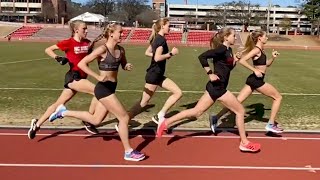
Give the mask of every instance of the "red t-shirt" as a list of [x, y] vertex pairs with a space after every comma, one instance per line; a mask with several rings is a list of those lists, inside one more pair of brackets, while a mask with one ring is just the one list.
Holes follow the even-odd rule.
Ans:
[[57, 45], [59, 48], [61, 50], [65, 52], [66, 56], [69, 60], [70, 70], [76, 71], [80, 72], [80, 74], [82, 78], [86, 78], [87, 76], [88, 75], [84, 72], [77, 66], [80, 61], [87, 55], [89, 50], [90, 40], [86, 39], [82, 39], [81, 42], [77, 42], [74, 38], [71, 37], [71, 38], [58, 42]]

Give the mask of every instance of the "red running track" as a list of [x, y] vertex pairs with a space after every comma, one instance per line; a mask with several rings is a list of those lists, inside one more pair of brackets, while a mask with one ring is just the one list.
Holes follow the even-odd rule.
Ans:
[[[168, 180], [172, 179], [193, 180], [211, 180], [215, 179], [224, 180], [234, 179], [241, 180], [268, 180], [272, 179], [305, 180], [320, 180], [320, 160], [319, 156], [320, 144], [320, 134], [283, 134], [283, 137], [268, 137], [261, 133], [249, 133], [249, 140], [262, 143], [262, 151], [255, 154], [239, 152], [239, 137], [230, 133], [221, 133], [217, 137], [205, 132], [200, 133], [188, 132], [175, 133], [162, 138], [156, 138], [145, 130], [142, 136], [131, 135], [131, 141], [133, 146], [144, 152], [149, 156], [146, 160], [139, 162], [130, 162], [123, 160], [123, 150], [117, 134], [113, 131], [109, 131], [100, 135], [92, 136], [81, 130], [57, 131], [41, 130], [35, 139], [29, 140], [26, 135], [27, 130], [20, 130], [0, 129], [1, 152], [0, 157], [0, 177], [5, 180], [36, 179], [74, 179], [78, 180], [83, 179], [110, 179], [114, 180], [131, 179], [137, 179]], [[142, 134], [140, 131], [135, 134]]]

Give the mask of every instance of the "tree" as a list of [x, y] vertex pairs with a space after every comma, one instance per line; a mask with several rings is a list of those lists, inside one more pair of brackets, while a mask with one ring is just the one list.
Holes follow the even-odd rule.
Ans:
[[138, 15], [137, 15], [136, 19], [138, 20], [139, 24], [145, 27], [152, 27], [153, 21], [154, 20], [158, 18], [158, 15], [150, 8], [142, 12]]
[[235, 1], [229, 2], [224, 4], [225, 7], [227, 7], [227, 19], [231, 19], [234, 22], [239, 22], [240, 24], [249, 26], [253, 24], [255, 25], [260, 24], [262, 24], [259, 22], [263, 19], [265, 19], [265, 13], [261, 13], [260, 11], [255, 11], [255, 9], [259, 9], [260, 5], [256, 4], [250, 4], [250, 0], [248, 3], [244, 1], [240, 0], [239, 1]]
[[70, 19], [86, 12], [89, 11], [89, 7], [80, 3], [76, 3], [71, 1], [72, 0], [68, 0], [67, 3], [67, 8], [66, 21], [70, 20]]
[[117, 3], [122, 10], [127, 13], [127, 21], [130, 23], [134, 22], [136, 19], [137, 15], [138, 15], [147, 9], [148, 9], [148, 6], [144, 4], [148, 3], [147, 2], [147, 0], [118, 0], [118, 3]]
[[288, 31], [291, 27], [292, 23], [290, 19], [291, 18], [289, 18], [286, 16], [285, 15], [283, 19], [280, 23], [280, 27], [284, 28], [286, 31], [286, 35], [288, 35]]
[[108, 14], [108, 20], [110, 21], [114, 21], [123, 22], [127, 21], [128, 17], [127, 12], [124, 12], [126, 11], [119, 9], [114, 10], [109, 16]]
[[206, 19], [205, 17], [206, 22], [213, 22], [214, 27], [216, 27], [216, 25], [222, 25], [224, 28], [226, 24], [227, 15], [226, 8], [228, 8], [224, 5], [219, 5], [217, 9], [215, 10], [210, 11], [206, 13]]
[[39, 16], [43, 18], [44, 22], [46, 22], [51, 21], [55, 19], [55, 14], [54, 7], [51, 1], [44, 1], [41, 14]]
[[253, 25], [260, 25], [261, 29], [265, 30], [266, 32], [267, 30], [267, 25], [266, 27], [267, 19], [267, 11], [259, 11], [257, 10], [261, 7], [260, 6], [256, 4], [257, 5], [254, 5], [250, 7], [251, 9], [249, 15], [248, 13], [249, 19], [249, 26], [250, 24]]
[[192, 11], [190, 11], [185, 14], [185, 19], [188, 23], [188, 24], [192, 23], [190, 24], [194, 23], [196, 18], [195, 17], [195, 13]]
[[306, 0], [304, 4], [302, 4], [303, 14], [305, 14], [307, 16], [311, 23], [311, 34], [313, 35], [314, 33], [313, 28], [314, 30], [313, 26], [316, 25], [319, 27], [317, 28], [319, 37], [320, 38], [319, 32], [320, 32], [319, 28], [320, 24], [320, 0]]
[[112, 14], [113, 10], [114, 10], [115, 2], [114, 0], [91, 0], [85, 5], [92, 10], [92, 12], [106, 16], [110, 14]]

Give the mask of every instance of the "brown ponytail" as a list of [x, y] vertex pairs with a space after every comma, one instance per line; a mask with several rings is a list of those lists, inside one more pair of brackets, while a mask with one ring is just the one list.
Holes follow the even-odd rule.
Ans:
[[158, 34], [161, 29], [161, 26], [166, 25], [169, 21], [169, 19], [167, 18], [162, 18], [160, 19], [159, 19], [153, 24], [152, 29], [152, 33], [149, 39], [150, 44], [153, 43], [154, 40], [156, 35]]
[[210, 46], [213, 50], [214, 49], [216, 48], [224, 42], [224, 38], [225, 36], [229, 36], [232, 32], [233, 28], [223, 28], [211, 38], [210, 42]]

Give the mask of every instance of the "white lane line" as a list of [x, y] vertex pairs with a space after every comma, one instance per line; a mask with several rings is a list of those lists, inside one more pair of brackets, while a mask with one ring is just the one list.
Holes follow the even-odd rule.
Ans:
[[165, 169], [231, 169], [252, 170], [282, 170], [303, 171], [319, 171], [320, 169], [320, 168], [312, 168], [311, 166], [303, 167], [295, 167], [285, 166], [281, 167], [273, 166], [218, 166], [186, 165], [124, 165], [102, 164], [16, 164], [4, 163], [0, 163], [0, 167], [47, 167], [74, 168], [144, 168]]
[[[248, 136], [249, 139], [263, 139], [282, 140], [320, 140], [320, 137], [282, 137], [278, 138], [276, 137], [270, 137], [264, 136], [266, 137], [252, 136], [253, 137]], [[188, 136], [188, 134], [182, 135], [176, 134], [178, 135], [165, 135], [162, 137], [166, 138], [170, 138], [178, 136], [192, 138], [194, 138], [221, 139], [239, 139], [239, 137], [237, 136]], [[85, 137], [89, 136], [104, 137], [115, 137], [119, 136], [117, 134], [113, 135], [109, 134], [99, 134], [95, 135], [87, 134], [71, 134], [73, 133], [67, 134], [63, 134], [63, 131], [62, 134], [57, 134], [57, 136], [66, 137]], [[0, 136], [27, 136], [27, 134], [25, 133], [0, 133]], [[155, 138], [155, 135], [132, 135], [132, 134], [128, 136], [134, 137]], [[36, 135], [38, 136], [49, 136], [53, 134], [54, 134], [54, 132], [52, 133], [40, 133]]]
[[28, 62], [37, 61], [42, 60], [49, 59], [51, 58], [38, 58], [40, 59], [36, 59], [24, 60], [18, 61], [6, 62], [0, 63], [0, 65], [14, 64]]
[[[0, 90], [30, 90], [47, 91], [60, 91], [64, 89], [56, 88], [21, 88], [20, 87], [14, 88], [10, 88], [0, 87]], [[320, 94], [318, 93], [281, 93], [282, 95], [295, 96], [320, 96]], [[142, 92], [142, 90], [136, 90], [135, 90], [120, 89], [115, 91], [119, 92]], [[186, 93], [201, 94], [205, 92], [203, 91], [199, 91], [186, 90], [181, 92]], [[168, 93], [171, 91], [166, 91], [160, 90], [155, 92], [164, 93]], [[231, 93], [238, 94], [239, 94], [239, 92], [233, 92]], [[260, 93], [256, 93], [256, 92], [252, 94], [262, 94]]]

